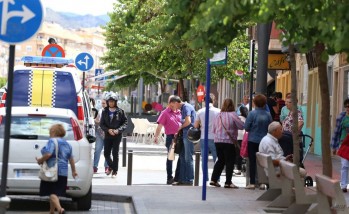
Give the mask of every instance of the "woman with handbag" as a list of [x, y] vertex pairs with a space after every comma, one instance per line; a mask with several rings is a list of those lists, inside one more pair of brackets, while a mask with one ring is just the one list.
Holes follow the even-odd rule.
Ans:
[[[343, 141], [349, 133], [349, 99], [346, 99], [344, 102], [345, 111], [341, 112], [337, 118], [336, 121], [336, 127], [335, 127], [332, 139], [331, 144], [332, 151], [334, 155], [337, 154], [337, 151], [339, 147], [343, 143]], [[343, 192], [347, 192], [348, 177], [349, 161], [348, 159], [341, 157], [341, 180], [340, 185]]]
[[249, 184], [244, 188], [253, 190], [255, 189], [256, 181], [256, 154], [259, 148], [259, 144], [262, 138], [266, 135], [268, 131], [268, 127], [272, 120], [271, 114], [266, 110], [267, 98], [263, 94], [259, 94], [255, 96], [253, 101], [255, 106], [255, 110], [251, 111], [248, 115], [246, 119], [244, 127], [248, 134], [248, 144], [247, 149], [248, 151], [250, 180]]
[[[40, 187], [40, 196], [50, 196], [50, 214], [54, 213], [55, 209], [61, 214], [66, 212], [61, 206], [58, 196], [65, 196], [66, 192], [67, 181], [68, 173], [68, 160], [70, 162], [73, 177], [76, 178], [78, 174], [77, 173], [75, 167], [75, 162], [72, 155], [72, 148], [70, 144], [62, 138], [65, 136], [66, 132], [64, 128], [61, 124], [52, 125], [49, 131], [50, 138], [46, 146], [41, 149], [42, 157], [36, 159], [38, 164], [41, 165], [46, 161], [48, 166], [52, 167], [57, 161], [58, 179], [56, 182], [50, 182], [41, 180]], [[55, 149], [58, 148], [58, 151]], [[58, 154], [58, 157], [55, 155]]]
[[235, 147], [238, 146], [237, 140], [238, 130], [243, 129], [244, 123], [240, 119], [235, 111], [233, 100], [228, 98], [224, 100], [220, 113], [215, 117], [213, 125], [214, 140], [216, 148], [217, 154], [217, 160], [214, 166], [210, 184], [211, 186], [220, 187], [218, 181], [225, 166], [226, 174], [226, 179], [225, 183], [224, 188], [232, 188], [236, 189], [238, 187], [232, 183], [232, 178], [234, 166], [236, 152]]

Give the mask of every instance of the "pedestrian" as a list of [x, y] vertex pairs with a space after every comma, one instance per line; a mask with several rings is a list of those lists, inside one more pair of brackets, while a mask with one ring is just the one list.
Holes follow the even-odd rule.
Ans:
[[173, 182], [173, 185], [193, 185], [194, 173], [193, 162], [194, 146], [192, 142], [188, 140], [187, 135], [189, 128], [193, 127], [196, 116], [195, 108], [190, 104], [186, 102], [182, 102], [181, 97], [175, 96], [171, 99], [175, 104], [177, 109], [181, 109], [181, 116], [182, 114], [181, 121], [182, 125], [179, 127], [178, 132], [183, 131], [183, 141], [184, 147], [180, 153], [179, 158], [180, 163], [179, 167], [180, 169], [178, 182]]
[[[161, 129], [164, 128], [166, 136], [166, 147], [168, 152], [169, 152], [171, 148], [170, 149], [171, 144], [177, 133], [179, 128], [181, 125], [181, 114], [180, 110], [176, 108], [176, 103], [175, 99], [171, 99], [175, 96], [173, 95], [172, 94], [169, 98], [168, 106], [163, 110], [159, 116], [157, 121], [158, 125], [156, 131], [155, 130], [154, 143], [158, 144], [159, 140], [158, 139], [161, 132]], [[166, 158], [167, 184], [172, 184], [175, 180], [172, 175], [173, 161]], [[177, 162], [177, 167], [179, 164], [179, 162]], [[177, 177], [175, 176], [176, 180], [178, 179]]]
[[232, 100], [228, 98], [223, 101], [221, 111], [215, 118], [213, 123], [214, 141], [216, 148], [218, 158], [214, 166], [210, 184], [212, 186], [219, 187], [221, 186], [218, 181], [225, 166], [226, 175], [226, 179], [225, 183], [224, 188], [232, 188], [236, 189], [238, 187], [232, 183], [232, 177], [234, 168], [234, 164], [236, 152], [235, 147], [237, 143], [237, 137], [239, 129], [243, 129], [244, 123], [240, 119], [235, 111], [234, 104]]
[[276, 119], [276, 115], [279, 114], [278, 109], [279, 111], [276, 99], [276, 92], [273, 92], [267, 99], [267, 107], [268, 107], [273, 120], [275, 121]]
[[[236, 149], [236, 156], [235, 154], [236, 160], [235, 158], [236, 169], [235, 174], [237, 175], [241, 175], [242, 165], [243, 159], [240, 155], [240, 150], [237, 146]], [[248, 114], [248, 110], [246, 107], [242, 106], [240, 106], [240, 115], [239, 117], [242, 122], [245, 123]], [[238, 134], [237, 139], [239, 146], [241, 147], [242, 142], [244, 134], [245, 134], [245, 130], [243, 128], [242, 130], [238, 130]]]
[[272, 118], [270, 112], [266, 111], [267, 97], [261, 94], [255, 96], [253, 101], [256, 109], [248, 113], [244, 127], [248, 134], [248, 154], [249, 162], [250, 184], [245, 187], [247, 189], [255, 189], [256, 181], [256, 154], [258, 151], [259, 144], [262, 138], [267, 134], [269, 125], [272, 121]]
[[[55, 212], [55, 208], [60, 214], [65, 213], [65, 211], [61, 206], [58, 196], [66, 196], [66, 191], [68, 175], [68, 161], [69, 161], [71, 168], [73, 178], [76, 178], [78, 175], [75, 168], [75, 162], [73, 156], [72, 148], [70, 144], [62, 138], [65, 136], [66, 132], [62, 124], [56, 124], [51, 126], [49, 130], [50, 139], [47, 143], [41, 150], [42, 157], [36, 159], [38, 164], [41, 165], [45, 161], [47, 162], [48, 166], [52, 167], [55, 163], [57, 158], [58, 174], [58, 180], [55, 182], [49, 182], [41, 180], [40, 185], [40, 196], [49, 196], [50, 200], [50, 212], [51, 214]], [[56, 144], [58, 149], [58, 152], [56, 152]], [[59, 155], [56, 158], [56, 153]]]
[[[338, 116], [336, 120], [336, 125], [332, 136], [331, 145], [332, 151], [335, 156], [336, 154], [338, 149], [344, 139], [349, 133], [349, 99], [344, 100], [344, 105], [345, 111], [341, 112]], [[342, 191], [346, 193], [347, 191], [348, 180], [348, 176], [349, 160], [346, 159], [341, 157], [341, 179], [340, 184]]]
[[[217, 158], [217, 154], [215, 145], [214, 141], [213, 124], [214, 120], [219, 113], [220, 109], [213, 106], [213, 100], [210, 96], [209, 101], [209, 111], [208, 132], [208, 141], [207, 139], [208, 145], [208, 149], [207, 154], [211, 153], [213, 159], [213, 163], [215, 163]], [[197, 112], [197, 116], [194, 125], [195, 128], [200, 128], [201, 132], [200, 141], [200, 145], [201, 155], [203, 158], [205, 145], [204, 143], [205, 127], [205, 120], [206, 108], [202, 108]], [[202, 166], [202, 171], [206, 170], [206, 175], [208, 175], [208, 169], [203, 169], [203, 164]]]
[[[108, 94], [106, 98], [107, 102], [107, 105], [102, 112], [100, 122], [100, 126], [103, 131], [105, 135], [104, 142], [104, 155], [106, 160], [109, 167], [105, 174], [109, 175], [112, 174], [112, 176], [116, 176], [118, 171], [119, 155], [119, 151], [120, 143], [122, 139], [122, 133], [127, 127], [128, 121], [125, 113], [123, 109], [122, 109], [117, 106], [118, 96], [113, 92]], [[112, 152], [113, 158], [110, 157]]]
[[[102, 98], [101, 103], [102, 108], [100, 109], [99, 109], [97, 117], [95, 119], [96, 135], [96, 139], [94, 157], [94, 163], [93, 167], [94, 173], [97, 173], [101, 152], [103, 150], [104, 144], [104, 140], [105, 134], [103, 130], [101, 128], [99, 124], [100, 124], [100, 121], [103, 110], [107, 107], [107, 102], [104, 98], [103, 100]], [[106, 160], [104, 161], [104, 165], [105, 173], [109, 172], [108, 171], [109, 167]]]
[[[281, 109], [279, 118], [281, 123], [283, 122], [289, 113], [289, 110], [286, 105], [286, 101], [285, 100], [285, 104]], [[287, 93], [286, 95], [286, 99], [291, 98], [291, 93]]]

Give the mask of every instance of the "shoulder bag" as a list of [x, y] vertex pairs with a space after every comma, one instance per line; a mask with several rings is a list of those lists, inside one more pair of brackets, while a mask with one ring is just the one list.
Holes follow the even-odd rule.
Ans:
[[238, 144], [237, 140], [234, 140], [232, 136], [230, 134], [225, 127], [223, 123], [221, 114], [220, 113], [220, 117], [222, 125], [226, 133], [229, 137], [230, 139], [233, 143], [237, 149], [240, 149], [240, 145]]
[[57, 139], [53, 138], [55, 145], [56, 155], [56, 159], [55, 163], [53, 167], [48, 167], [47, 163], [45, 160], [41, 166], [39, 173], [39, 178], [43, 181], [52, 182], [56, 182], [58, 179], [58, 143]]
[[337, 155], [347, 160], [349, 160], [349, 133], [344, 139], [339, 149], [338, 150]]

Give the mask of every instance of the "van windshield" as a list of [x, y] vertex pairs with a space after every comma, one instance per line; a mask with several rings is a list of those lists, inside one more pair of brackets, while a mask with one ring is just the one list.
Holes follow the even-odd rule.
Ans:
[[[66, 135], [65, 135], [64, 139], [69, 140], [74, 140], [74, 134], [72, 129], [71, 120], [68, 118], [49, 117], [43, 116], [12, 116], [11, 130], [10, 134], [11, 138], [22, 139], [33, 139], [44, 140], [49, 139], [49, 129], [52, 125], [57, 124], [62, 124], [66, 131]], [[4, 138], [5, 118], [4, 116], [0, 127], [0, 138]]]

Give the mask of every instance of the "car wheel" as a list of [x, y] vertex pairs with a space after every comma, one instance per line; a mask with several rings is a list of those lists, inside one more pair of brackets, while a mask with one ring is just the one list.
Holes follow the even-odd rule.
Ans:
[[77, 203], [77, 209], [81, 211], [87, 211], [91, 208], [92, 198], [92, 184], [89, 189], [89, 190], [86, 195], [79, 198], [73, 198], [73, 201]]

